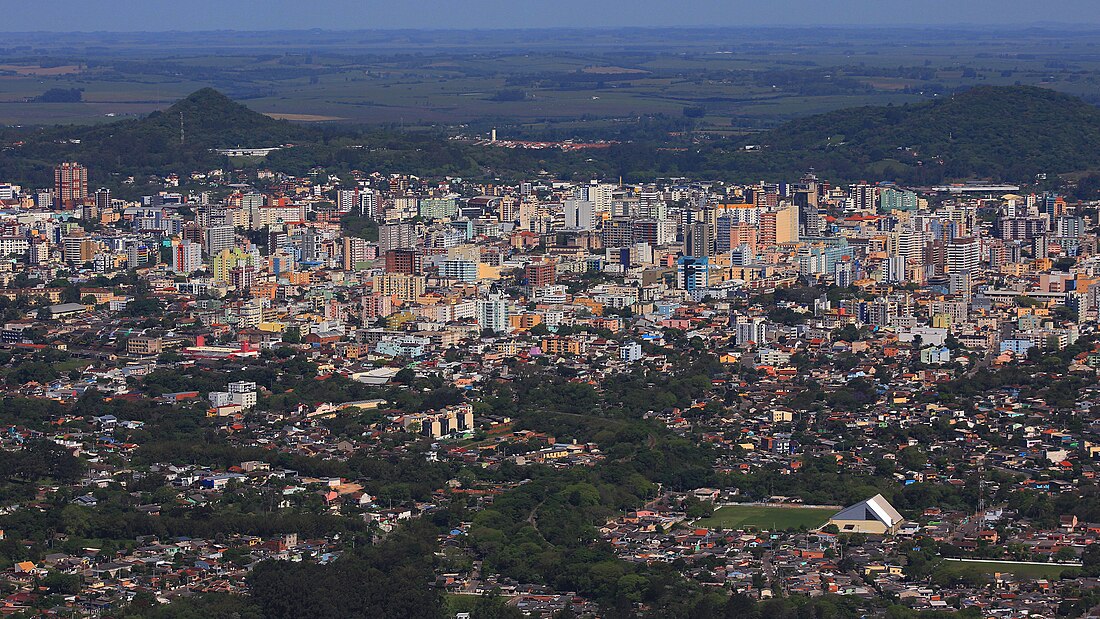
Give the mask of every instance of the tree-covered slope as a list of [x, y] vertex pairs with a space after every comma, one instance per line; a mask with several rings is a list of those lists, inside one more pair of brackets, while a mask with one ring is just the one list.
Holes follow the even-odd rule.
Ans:
[[52, 167], [61, 160], [77, 160], [89, 166], [94, 182], [102, 183], [109, 173], [140, 174], [186, 173], [224, 165], [224, 158], [211, 151], [216, 148], [236, 146], [265, 147], [314, 138], [317, 132], [302, 126], [270, 118], [249, 109], [213, 89], [205, 88], [188, 96], [162, 112], [155, 112], [144, 118], [94, 126], [67, 126], [43, 128], [16, 135], [23, 142], [20, 147], [5, 149], [0, 156], [0, 166], [13, 178], [48, 184]]
[[[263, 165], [298, 175], [318, 165], [334, 173], [354, 169], [433, 176], [446, 175], [516, 181], [546, 171], [561, 178], [622, 178], [632, 183], [679, 176], [737, 181], [789, 179], [811, 168], [832, 181], [891, 180], [913, 184], [929, 184], [973, 177], [1027, 183], [1039, 173], [1055, 174], [1100, 168], [1100, 109], [1072, 96], [1034, 87], [978, 87], [934, 102], [906, 106], [850, 108], [797, 120], [749, 138], [694, 142], [690, 132], [661, 139], [652, 136], [593, 151], [516, 150], [482, 146], [447, 139], [442, 133], [410, 133], [339, 126], [308, 127], [265, 117], [211, 89], [199, 90], [166, 110], [144, 118], [91, 127], [72, 126], [1, 131], [0, 172], [4, 179], [39, 186], [51, 186], [53, 165], [66, 160], [78, 160], [90, 168], [93, 184], [126, 189], [119, 184], [128, 176], [182, 174], [230, 165], [213, 148], [233, 146], [266, 147], [294, 142], [295, 147], [272, 154]], [[742, 148], [749, 143], [764, 146], [756, 151]], [[140, 186], [128, 186], [129, 193], [146, 190]]]
[[1100, 165], [1100, 109], [1075, 97], [1039, 87], [978, 87], [941, 100], [910, 106], [849, 108], [793, 121], [757, 138], [774, 156], [785, 155], [811, 163], [817, 161], [823, 169], [867, 170], [866, 175], [900, 176], [909, 180], [934, 180], [979, 177], [1024, 181], [1041, 172], [1060, 173], [1088, 169]]
[[169, 142], [179, 142], [181, 121], [183, 125], [184, 143], [204, 148], [226, 147], [240, 145], [255, 147], [274, 146], [289, 141], [300, 139], [309, 133], [304, 127], [277, 120], [256, 112], [211, 88], [205, 88], [193, 93], [162, 112], [155, 112], [136, 123], [136, 130], [143, 132], [153, 133]]

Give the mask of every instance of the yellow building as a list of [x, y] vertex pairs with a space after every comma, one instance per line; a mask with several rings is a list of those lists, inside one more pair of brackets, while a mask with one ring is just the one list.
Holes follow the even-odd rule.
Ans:
[[509, 316], [510, 325], [512, 330], [517, 331], [526, 331], [543, 322], [543, 315], [532, 313], [524, 313], [520, 314], [514, 314]]
[[235, 247], [231, 249], [224, 249], [212, 258], [211, 262], [213, 279], [217, 282], [226, 283], [230, 281], [230, 272], [235, 268], [239, 266], [254, 266], [254, 256], [239, 247]]
[[571, 339], [558, 337], [543, 338], [540, 345], [543, 353], [553, 355], [570, 354], [579, 355], [581, 352], [581, 345], [579, 341]]
[[402, 301], [412, 302], [425, 293], [426, 281], [423, 276], [412, 275], [401, 273], [384, 273], [373, 276], [373, 292], [385, 296], [394, 296]]

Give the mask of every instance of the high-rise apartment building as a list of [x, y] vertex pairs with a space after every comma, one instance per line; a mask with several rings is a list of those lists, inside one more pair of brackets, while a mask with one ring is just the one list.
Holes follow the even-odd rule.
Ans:
[[421, 256], [417, 250], [405, 248], [388, 250], [384, 254], [384, 270], [388, 273], [393, 273], [416, 274], [420, 272], [422, 264]]
[[861, 183], [852, 187], [851, 195], [856, 211], [876, 211], [878, 204], [878, 194], [875, 186], [865, 183]]
[[99, 212], [100, 213], [107, 209], [111, 208], [112, 204], [112, 198], [110, 189], [104, 188], [100, 188], [95, 193], [95, 205]]
[[760, 217], [760, 231], [757, 239], [763, 246], [771, 246], [797, 242], [799, 238], [799, 213], [798, 208], [792, 205], [773, 211], [763, 213]]
[[345, 236], [343, 239], [343, 249], [342, 254], [344, 271], [350, 271], [357, 270], [358, 266], [368, 261], [367, 254], [368, 245], [366, 241], [358, 237]]
[[687, 230], [687, 236], [685, 242], [685, 255], [699, 257], [710, 256], [714, 255], [714, 237], [712, 229], [710, 225], [703, 221], [697, 221], [689, 226]]
[[737, 223], [729, 216], [720, 216], [717, 220], [716, 247], [717, 253], [725, 253], [741, 245], [747, 245], [755, 252], [758, 238], [757, 227], [746, 223]]
[[946, 245], [946, 265], [948, 273], [973, 273], [979, 268], [980, 254], [980, 241], [978, 237], [970, 237], [949, 241]]
[[377, 193], [371, 189], [360, 190], [358, 197], [358, 211], [360, 216], [374, 219], [378, 217], [379, 207], [379, 201]]
[[62, 239], [63, 258], [66, 262], [78, 264], [83, 264], [94, 260], [95, 256], [99, 249], [99, 244], [92, 240], [81, 236], [71, 236]]
[[184, 275], [188, 275], [202, 268], [203, 266], [201, 246], [197, 243], [188, 240], [184, 240], [173, 244], [172, 249], [172, 267], [175, 272]]
[[483, 330], [487, 329], [499, 333], [509, 330], [509, 299], [501, 293], [493, 293], [486, 299], [477, 301], [478, 311], [478, 322]]
[[399, 223], [386, 224], [379, 227], [379, 251], [383, 253], [395, 249], [404, 249], [416, 247], [416, 240], [414, 224], [406, 222], [397, 222]]
[[525, 278], [527, 286], [533, 289], [554, 284], [556, 272], [556, 263], [549, 261], [543, 262], [534, 262], [528, 263], [525, 267]]
[[625, 218], [613, 218], [604, 222], [601, 232], [601, 240], [604, 247], [625, 247], [629, 245], [633, 242], [633, 223], [631, 219]]
[[567, 200], [564, 204], [565, 227], [570, 228], [584, 230], [591, 230], [595, 229], [595, 203], [587, 200]]
[[81, 164], [74, 162], [65, 162], [55, 167], [55, 185], [54, 198], [56, 207], [70, 207], [81, 204], [88, 196], [88, 178], [87, 169]]
[[218, 254], [223, 250], [232, 248], [235, 244], [235, 228], [231, 225], [215, 225], [207, 228], [205, 232], [205, 248], [208, 256], [214, 256]]
[[373, 276], [373, 292], [386, 296], [393, 296], [402, 301], [407, 302], [413, 302], [425, 292], [425, 278], [421, 276], [398, 273], [384, 273]]

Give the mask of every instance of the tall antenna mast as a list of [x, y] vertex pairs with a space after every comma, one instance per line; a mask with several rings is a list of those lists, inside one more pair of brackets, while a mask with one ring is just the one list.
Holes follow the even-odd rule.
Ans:
[[180, 113], [180, 141], [181, 145], [185, 143], [184, 124], [184, 115], [182, 111]]

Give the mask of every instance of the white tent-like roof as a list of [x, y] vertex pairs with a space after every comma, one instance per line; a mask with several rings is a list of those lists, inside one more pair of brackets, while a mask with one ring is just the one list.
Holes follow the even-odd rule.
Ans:
[[848, 507], [833, 516], [831, 520], [846, 520], [850, 521], [869, 520], [876, 520], [883, 523], [887, 528], [891, 528], [904, 520], [900, 513], [879, 493], [871, 498]]

